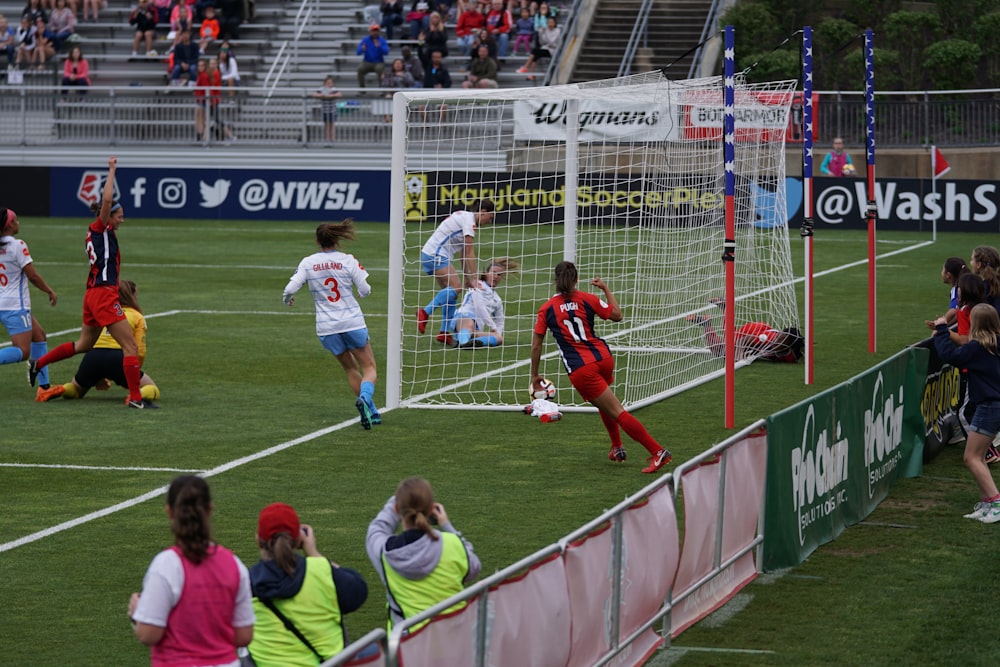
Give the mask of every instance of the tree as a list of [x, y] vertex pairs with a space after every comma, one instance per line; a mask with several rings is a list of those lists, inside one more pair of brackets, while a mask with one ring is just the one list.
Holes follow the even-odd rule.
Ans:
[[727, 11], [720, 20], [720, 29], [726, 25], [733, 25], [736, 39], [737, 70], [742, 70], [754, 63], [763, 49], [776, 46], [784, 36], [779, 34], [776, 21], [764, 4], [753, 2], [740, 2]]
[[892, 13], [886, 20], [884, 28], [888, 44], [893, 46], [898, 51], [901, 82], [904, 89], [919, 90], [926, 87], [925, 69], [923, 59], [925, 48], [940, 38], [943, 32], [938, 14], [930, 12], [903, 11]]
[[1000, 42], [997, 38], [1000, 33], [1000, 12], [994, 12], [978, 18], [972, 27], [975, 40], [984, 55], [984, 66], [983, 76], [986, 86], [1000, 86]]
[[934, 88], [941, 89], [954, 89], [967, 88], [975, 82], [978, 69], [978, 64], [982, 56], [982, 51], [978, 45], [970, 41], [959, 39], [953, 39], [936, 42], [928, 46], [924, 51], [925, 64], [929, 78]]
[[856, 72], [845, 66], [845, 55], [860, 48], [861, 44], [859, 37], [861, 30], [854, 24], [843, 19], [828, 17], [817, 26], [814, 36], [814, 83], [817, 89], [859, 89], [861, 83]]

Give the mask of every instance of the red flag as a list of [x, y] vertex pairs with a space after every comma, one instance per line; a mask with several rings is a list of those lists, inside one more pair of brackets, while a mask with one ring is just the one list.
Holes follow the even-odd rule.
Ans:
[[950, 166], [936, 146], [932, 146], [931, 160], [932, 164], [932, 178], [937, 179], [950, 171]]

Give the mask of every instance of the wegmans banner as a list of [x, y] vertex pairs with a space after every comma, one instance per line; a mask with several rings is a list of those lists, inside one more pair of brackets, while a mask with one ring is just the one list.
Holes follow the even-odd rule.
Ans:
[[927, 372], [928, 350], [910, 348], [840, 385], [767, 418], [768, 441], [767, 486], [765, 501], [764, 549], [763, 570], [770, 570], [797, 565], [819, 546], [836, 538], [845, 528], [866, 518], [886, 496], [898, 478], [917, 476], [921, 473], [924, 430], [921, 403]]

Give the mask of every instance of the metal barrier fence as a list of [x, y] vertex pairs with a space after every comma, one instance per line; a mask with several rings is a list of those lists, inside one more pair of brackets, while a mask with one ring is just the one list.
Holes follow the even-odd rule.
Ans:
[[[233, 97], [224, 92], [216, 111], [210, 105], [205, 111], [215, 130], [204, 139], [196, 138], [195, 127], [198, 102], [192, 89], [183, 87], [90, 87], [82, 94], [55, 86], [4, 86], [0, 98], [0, 146], [84, 146], [213, 144], [225, 141], [225, 135], [218, 131], [225, 124], [236, 136], [239, 144], [288, 147], [322, 145], [325, 141], [322, 104], [309, 89], [240, 88]], [[879, 147], [958, 146], [1000, 145], [1000, 90], [995, 90], [883, 92], [876, 101], [876, 142]], [[342, 89], [343, 97], [336, 101], [336, 144], [391, 145], [391, 90]], [[857, 92], [820, 92], [817, 113], [817, 141], [826, 142], [839, 135], [850, 144], [864, 143], [865, 134], [863, 93]], [[449, 119], [452, 126], [467, 119]]]
[[[738, 452], [736, 466], [746, 466], [746, 451], [760, 444], [762, 419], [681, 465], [671, 475], [665, 475], [558, 541], [469, 586], [461, 593], [399, 623], [389, 633], [377, 628], [346, 647], [340, 654], [324, 662], [321, 667], [364, 664], [397, 667], [404, 663], [413, 667], [435, 664], [467, 664], [482, 667], [496, 663], [497, 654], [504, 651], [503, 639], [518, 644], [525, 653], [553, 657], [562, 647], [551, 647], [569, 638], [545, 633], [549, 628], [534, 628], [536, 637], [526, 630], [498, 638], [492, 634], [492, 622], [516, 615], [517, 608], [493, 602], [505, 585], [539, 573], [537, 568], [560, 558], [598, 532], [607, 535], [608, 564], [601, 570], [611, 581], [587, 580], [587, 588], [609, 586], [605, 606], [592, 611], [590, 618], [574, 619], [573, 637], [601, 636], [607, 640], [570, 659], [569, 664], [594, 665], [635, 664], [659, 643], [650, 633], [661, 627], [658, 636], [668, 641], [714, 607], [703, 601], [700, 608], [675, 618], [672, 613], [686, 600], [700, 594], [711, 600], [716, 585], [724, 602], [727, 584], [717, 579], [738, 561], [755, 554], [758, 564], [764, 535], [759, 518], [756, 530], [744, 542], [726, 521], [727, 509], [725, 500], [732, 491], [726, 471], [731, 454]], [[671, 517], [680, 503], [685, 475], [713, 463], [719, 472], [714, 493], [707, 493], [709, 514], [702, 512], [694, 523], [707, 523], [711, 530], [703, 535], [706, 554], [696, 545], [688, 555], [701, 563], [697, 576], [681, 585], [674, 578], [675, 571], [683, 569], [684, 556], [671, 562], [669, 542], [680, 544], [677, 532], [642, 530], [657, 546], [654, 558], [680, 590], [666, 590], [656, 597], [656, 609], [636, 618], [638, 581], [627, 581], [626, 551], [633, 549], [633, 561], [642, 550], [625, 528], [626, 515], [645, 503], [658, 491], [672, 490]], [[433, 632], [440, 621], [446, 624], [437, 637], [426, 641], [414, 650], [404, 650], [410, 628], [420, 628], [419, 633]], [[547, 596], [523, 604], [551, 604], [572, 616], [572, 611], [559, 606], [560, 601]], [[475, 615], [467, 622], [454, 622], [462, 612]], [[740, 477], [750, 472], [747, 468], [736, 467], [732, 475]], [[763, 512], [763, 490], [759, 489], [759, 509], [750, 513]], [[452, 607], [464, 601], [469, 606], [458, 613]], [[601, 619], [600, 628], [586, 623]], [[645, 582], [655, 588], [655, 577]], [[699, 487], [699, 495], [705, 494], [706, 487]], [[626, 619], [625, 606], [633, 613]], [[522, 664], [508, 659], [507, 664]]]

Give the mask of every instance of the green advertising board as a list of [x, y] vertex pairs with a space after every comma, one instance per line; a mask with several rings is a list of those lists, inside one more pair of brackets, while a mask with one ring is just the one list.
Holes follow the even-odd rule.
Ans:
[[821, 545], [836, 538], [848, 526], [866, 518], [888, 494], [890, 487], [898, 478], [917, 476], [921, 473], [924, 430], [921, 402], [927, 372], [928, 350], [909, 348], [858, 376], [768, 418], [768, 455], [766, 484], [763, 570], [795, 566]]

